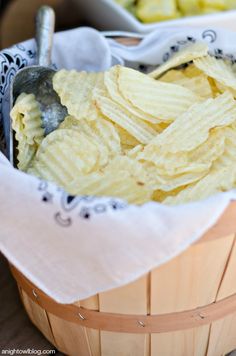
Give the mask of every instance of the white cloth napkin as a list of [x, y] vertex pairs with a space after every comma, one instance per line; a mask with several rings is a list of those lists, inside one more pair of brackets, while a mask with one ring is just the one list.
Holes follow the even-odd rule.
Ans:
[[[236, 191], [219, 194], [204, 201], [175, 207], [169, 207], [152, 202], [139, 207], [130, 205], [121, 200], [112, 198], [74, 197], [70, 196], [54, 185], [14, 169], [0, 152], [0, 250], [22, 273], [46, 293], [60, 303], [70, 303], [133, 281], [159, 265], [166, 262], [186, 249], [215, 223], [231, 200], [236, 199]], [[138, 46], [126, 47], [104, 37], [94, 29], [83, 28], [56, 34], [53, 52], [53, 62], [57, 68], [71, 68], [87, 70], [105, 70], [115, 63], [124, 63], [147, 70], [149, 66], [166, 60], [175, 52], [190, 42], [201, 40], [208, 41], [212, 52], [219, 56], [227, 56], [234, 60], [236, 52], [236, 36], [231, 32], [207, 29], [168, 29], [150, 34]], [[13, 75], [20, 67], [34, 63], [35, 53], [35, 42], [31, 40], [0, 52], [0, 65], [2, 80], [0, 86], [0, 102]]]

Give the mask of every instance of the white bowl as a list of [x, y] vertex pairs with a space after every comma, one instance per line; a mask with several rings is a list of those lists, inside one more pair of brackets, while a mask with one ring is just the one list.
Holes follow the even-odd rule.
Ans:
[[113, 0], [72, 0], [84, 18], [93, 26], [101, 30], [118, 30], [136, 32], [144, 34], [153, 31], [154, 29], [172, 26], [207, 26], [221, 27], [235, 31], [236, 31], [236, 10], [229, 11], [200, 16], [186, 17], [179, 19], [148, 24], [143, 24], [132, 15], [128, 11], [124, 9]]

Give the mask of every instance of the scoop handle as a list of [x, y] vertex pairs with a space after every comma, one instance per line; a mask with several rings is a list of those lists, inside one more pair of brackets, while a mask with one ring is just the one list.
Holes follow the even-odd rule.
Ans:
[[55, 26], [55, 15], [54, 11], [51, 7], [47, 6], [43, 6], [38, 9], [36, 20], [36, 32], [37, 54], [37, 63], [41, 66], [49, 67], [51, 63], [51, 56], [53, 41], [53, 37]]

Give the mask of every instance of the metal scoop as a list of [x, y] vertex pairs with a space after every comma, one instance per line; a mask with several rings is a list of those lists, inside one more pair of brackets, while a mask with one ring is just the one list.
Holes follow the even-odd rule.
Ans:
[[42, 114], [43, 127], [44, 127], [46, 135], [56, 129], [63, 120], [67, 114], [67, 109], [61, 105], [60, 100], [57, 94], [53, 89], [52, 82], [52, 78], [55, 73], [54, 69], [50, 68], [51, 62], [51, 54], [55, 21], [55, 14], [52, 8], [43, 5], [38, 11], [36, 19], [36, 32], [37, 54], [37, 65], [24, 68], [18, 71], [12, 82], [10, 87], [9, 100], [5, 100], [6, 105], [8, 104], [8, 109], [4, 108], [4, 113], [10, 113], [3, 118], [5, 135], [6, 141], [7, 155], [11, 163], [15, 166], [15, 154], [13, 133], [11, 125], [10, 112], [18, 96], [23, 92], [28, 94], [33, 93], [39, 103]]

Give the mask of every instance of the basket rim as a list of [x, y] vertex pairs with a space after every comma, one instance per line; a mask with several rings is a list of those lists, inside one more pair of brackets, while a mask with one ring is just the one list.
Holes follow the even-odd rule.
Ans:
[[115, 332], [141, 334], [154, 333], [161, 333], [172, 332], [189, 329], [211, 324], [213, 322], [221, 319], [236, 312], [236, 293], [230, 296], [207, 305], [190, 310], [156, 315], [135, 315], [101, 312], [80, 307], [75, 304], [59, 304], [35, 286], [16, 269], [11, 265], [10, 267], [13, 275], [17, 282], [19, 289], [24, 291], [31, 300], [48, 312], [60, 318], [77, 324], [84, 327], [98, 330]]

